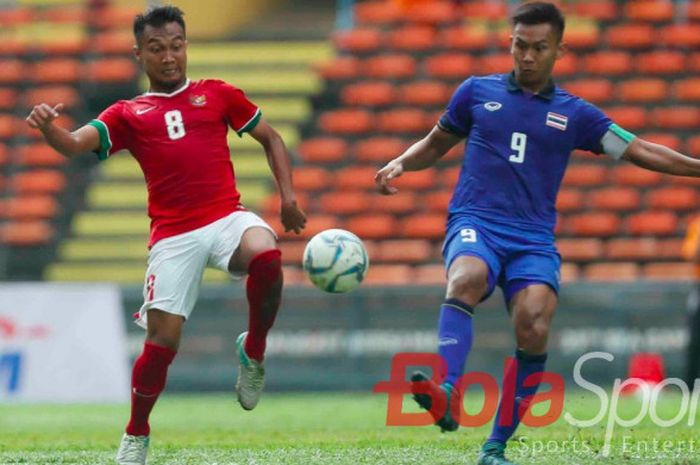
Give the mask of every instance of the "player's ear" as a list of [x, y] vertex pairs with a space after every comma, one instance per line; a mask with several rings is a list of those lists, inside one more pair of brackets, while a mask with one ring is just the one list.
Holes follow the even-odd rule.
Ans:
[[132, 49], [132, 53], [133, 53], [135, 59], [140, 63], [141, 61], [141, 49], [139, 45], [137, 44], [135, 44]]
[[562, 58], [567, 52], [568, 54], [568, 45], [566, 42], [562, 41], [557, 45], [557, 49], [556, 58], [557, 60]]

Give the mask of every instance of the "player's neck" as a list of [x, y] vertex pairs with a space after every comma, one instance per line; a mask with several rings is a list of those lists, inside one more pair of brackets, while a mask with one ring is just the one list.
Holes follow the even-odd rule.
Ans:
[[540, 83], [532, 84], [525, 84], [521, 82], [518, 82], [519, 86], [524, 90], [529, 92], [533, 94], [538, 94], [542, 91], [547, 87], [549, 81], [547, 80], [545, 81]]
[[188, 83], [188, 79], [186, 77], [177, 83], [172, 85], [165, 85], [158, 83], [154, 83], [152, 80], [149, 84], [149, 88], [148, 93], [163, 93], [167, 94], [175, 92], [183, 88]]

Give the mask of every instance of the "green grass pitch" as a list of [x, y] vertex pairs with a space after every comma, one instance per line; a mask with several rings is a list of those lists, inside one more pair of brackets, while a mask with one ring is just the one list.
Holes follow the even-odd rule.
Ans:
[[[385, 427], [386, 396], [378, 394], [340, 393], [266, 394], [255, 411], [245, 412], [236, 403], [234, 395], [170, 395], [166, 392], [156, 407], [151, 421], [152, 431], [149, 464], [265, 465], [270, 464], [300, 465], [413, 464], [449, 465], [474, 464], [478, 448], [489, 432], [489, 426], [460, 429], [457, 433], [442, 434], [434, 427]], [[0, 405], [0, 464], [111, 464], [128, 414], [128, 405], [6, 405]], [[575, 428], [563, 420], [544, 428], [520, 428], [515, 443], [509, 447], [507, 456], [521, 465], [604, 464], [687, 465], [700, 463], [700, 430], [696, 416], [694, 425], [689, 427], [687, 413], [675, 427], [658, 427], [647, 415], [640, 425], [630, 428], [617, 427], [613, 433], [609, 457], [599, 455], [605, 435], [605, 421], [588, 428]], [[564, 411], [582, 419], [591, 418], [600, 408], [599, 398], [583, 392], [568, 394]], [[679, 411], [680, 395], [662, 396], [656, 408], [660, 418], [673, 418]], [[640, 400], [626, 397], [618, 409], [622, 418], [633, 418], [639, 410]], [[406, 397], [404, 411], [416, 411]]]

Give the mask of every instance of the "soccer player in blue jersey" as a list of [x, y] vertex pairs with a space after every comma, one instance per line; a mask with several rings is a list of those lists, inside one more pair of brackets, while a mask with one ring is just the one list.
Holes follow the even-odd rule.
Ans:
[[516, 342], [515, 361], [505, 379], [515, 379], [515, 391], [510, 399], [501, 399], [501, 405], [515, 405], [513, 419], [496, 417], [491, 435], [482, 448], [477, 465], [511, 465], [504, 455], [506, 443], [513, 434], [530, 399], [538, 387], [536, 374], [523, 387], [523, 380], [530, 375], [544, 372], [547, 355], [547, 338], [557, 302], [559, 286], [560, 256], [555, 246], [554, 230], [556, 219], [555, 201], [571, 151], [580, 149], [608, 155], [654, 171], [676, 175], [700, 176], [700, 161], [635, 136], [615, 124], [598, 108], [556, 86], [551, 77], [555, 61], [565, 53], [566, 47], [563, 42], [564, 18], [556, 6], [541, 1], [520, 5], [511, 18], [513, 27], [511, 51], [515, 68], [511, 74], [469, 78], [460, 85], [436, 127], [431, 132], [377, 172], [375, 180], [383, 194], [396, 193], [390, 181], [406, 172], [428, 168], [462, 139], [468, 138], [459, 179], [450, 203], [443, 251], [448, 281], [445, 300], [440, 309], [438, 351], [448, 367], [440, 386], [421, 373], [413, 374], [414, 386], [428, 387], [430, 393], [413, 396], [420, 405], [428, 410], [438, 395], [447, 406], [443, 412], [432, 412], [441, 430], [457, 430], [461, 393], [453, 387], [462, 374], [472, 343], [472, 319], [476, 305], [489, 296], [497, 284], [502, 288], [514, 328]]

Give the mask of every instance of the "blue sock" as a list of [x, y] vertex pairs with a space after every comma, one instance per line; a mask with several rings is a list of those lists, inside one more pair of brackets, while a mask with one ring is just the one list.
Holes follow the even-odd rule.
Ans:
[[440, 310], [438, 337], [438, 353], [445, 361], [447, 365], [447, 374], [443, 382], [454, 386], [463, 373], [465, 363], [471, 349], [473, 337], [472, 318], [474, 311], [470, 306], [460, 300], [451, 298], [444, 301]]
[[[537, 355], [530, 355], [519, 349], [516, 352], [517, 371], [513, 363], [508, 369], [504, 377], [501, 400], [491, 434], [487, 442], [497, 442], [505, 444], [515, 431], [520, 422], [521, 418], [518, 414], [519, 406], [523, 400], [534, 395], [537, 391], [540, 385], [539, 381], [533, 386], [527, 387], [523, 387], [523, 381], [530, 375], [536, 373], [541, 373], [544, 371], [547, 354]], [[505, 425], [500, 425], [504, 401], [509, 403], [512, 407], [512, 418], [510, 422], [504, 419]], [[515, 377], [515, 389], [513, 393], [513, 377]], [[509, 411], [506, 407], [505, 412]]]

